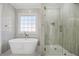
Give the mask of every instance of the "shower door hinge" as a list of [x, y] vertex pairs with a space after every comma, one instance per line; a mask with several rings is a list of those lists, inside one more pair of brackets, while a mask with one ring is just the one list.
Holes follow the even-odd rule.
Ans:
[[46, 10], [46, 6], [44, 6], [44, 10]]
[[61, 24], [60, 26], [60, 32], [64, 31], [63, 30], [63, 26]]

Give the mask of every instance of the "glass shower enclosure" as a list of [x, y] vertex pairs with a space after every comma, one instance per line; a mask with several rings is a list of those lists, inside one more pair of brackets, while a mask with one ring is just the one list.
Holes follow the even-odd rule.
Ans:
[[79, 30], [78, 26], [79, 27], [78, 23], [79, 23], [78, 19], [79, 19], [78, 15], [79, 17], [78, 13], [79, 11], [77, 10], [76, 12], [76, 9], [79, 9], [77, 5], [75, 4], [57, 4], [53, 3], [55, 4], [51, 3], [53, 4], [43, 4], [42, 9], [43, 7], [44, 15], [44, 48], [43, 46], [44, 50], [44, 55], [55, 56], [72, 56], [79, 55], [79, 50], [78, 52], [79, 47], [78, 49], [79, 43], [78, 44], [79, 40], [79, 38], [78, 40], [79, 36], [77, 35], [79, 35], [79, 31], [78, 28]]

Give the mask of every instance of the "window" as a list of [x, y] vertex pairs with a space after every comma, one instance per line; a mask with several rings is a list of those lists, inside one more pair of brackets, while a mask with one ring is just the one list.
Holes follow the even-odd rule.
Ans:
[[36, 16], [21, 16], [20, 21], [20, 31], [23, 32], [36, 32]]

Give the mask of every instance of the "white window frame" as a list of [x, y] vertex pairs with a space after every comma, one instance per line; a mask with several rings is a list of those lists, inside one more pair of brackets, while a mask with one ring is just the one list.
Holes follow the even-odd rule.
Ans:
[[31, 14], [33, 13], [29, 14], [20, 13], [19, 15], [18, 13], [18, 34], [24, 34], [24, 32], [21, 32], [20, 29], [20, 20], [21, 16], [36, 16], [36, 32], [27, 32], [25, 33], [32, 34], [37, 34], [38, 32], [38, 15], [36, 14]]

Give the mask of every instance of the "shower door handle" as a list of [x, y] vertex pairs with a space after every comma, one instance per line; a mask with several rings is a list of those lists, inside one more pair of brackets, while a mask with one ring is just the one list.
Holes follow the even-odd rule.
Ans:
[[63, 31], [63, 27], [64, 26], [60, 25], [60, 29], [59, 29], [61, 33]]

